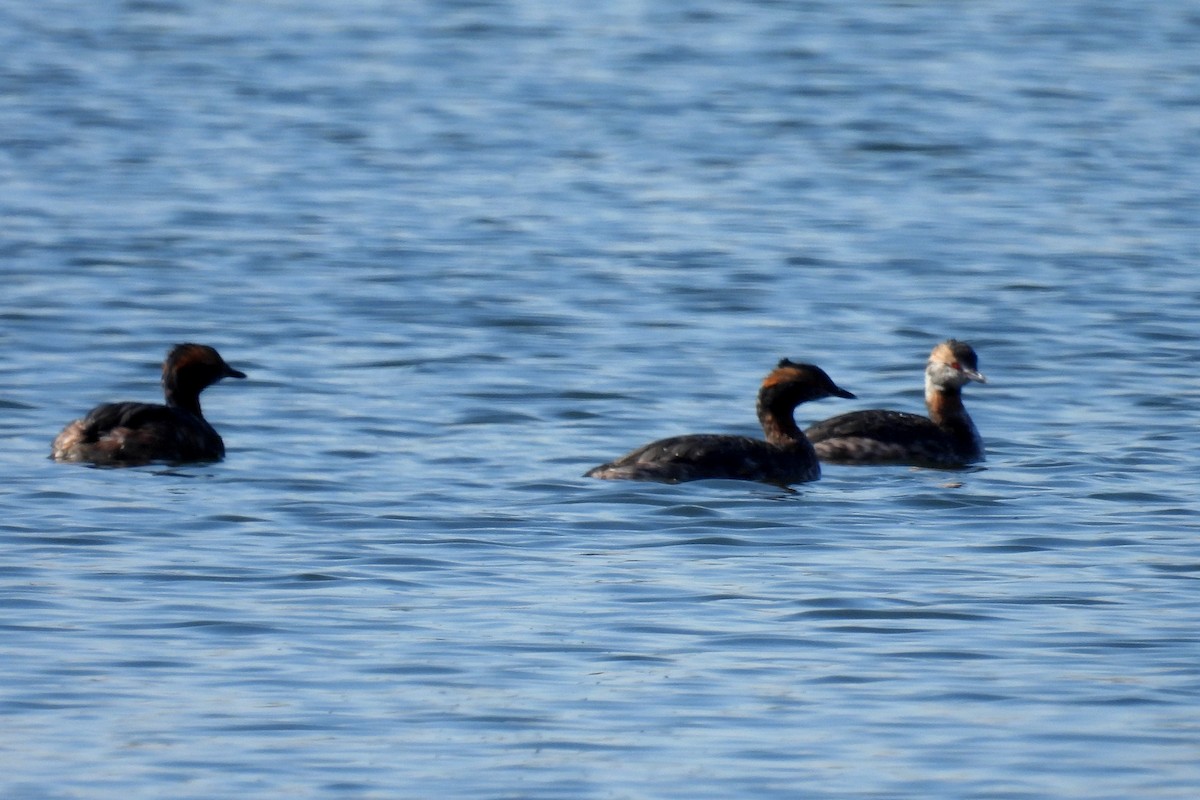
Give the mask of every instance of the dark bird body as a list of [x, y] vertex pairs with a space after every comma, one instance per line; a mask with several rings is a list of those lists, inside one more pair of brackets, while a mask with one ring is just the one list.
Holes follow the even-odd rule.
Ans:
[[131, 465], [156, 461], [177, 462], [218, 460], [225, 455], [224, 441], [202, 414], [198, 396], [208, 386], [226, 377], [245, 378], [245, 374], [229, 366], [213, 348], [197, 344], [180, 344], [171, 349], [164, 363], [162, 380], [165, 403], [121, 402], [105, 404], [95, 407], [85, 416], [67, 425], [52, 443], [52, 456], [55, 460], [86, 462], [109, 465]]
[[832, 396], [854, 398], [851, 393], [836, 386], [826, 373], [814, 365], [794, 363], [785, 359], [764, 379], [758, 397], [757, 412], [766, 440], [736, 435], [706, 434], [683, 435], [659, 440], [639, 448], [614, 461], [596, 467], [586, 473], [586, 477], [674, 482], [719, 478], [768, 482], [784, 485], [812, 481], [820, 478], [820, 467], [813, 449], [794, 421], [794, 409], [800, 403]]
[[852, 412], [831, 418], [809, 427], [805, 432], [820, 459], [832, 463], [865, 464], [902, 464], [945, 467], [964, 466], [984, 459], [983, 442], [962, 402], [962, 387], [970, 381], [987, 382], [978, 369], [977, 355], [969, 345], [952, 339], [939, 344], [933, 349], [925, 370], [925, 393], [928, 417], [892, 410], [871, 410]]

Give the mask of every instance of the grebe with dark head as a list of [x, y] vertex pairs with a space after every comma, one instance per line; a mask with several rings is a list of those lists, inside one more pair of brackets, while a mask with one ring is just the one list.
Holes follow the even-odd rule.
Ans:
[[135, 402], [122, 402], [99, 405], [85, 416], [67, 425], [52, 443], [52, 456], [55, 460], [115, 465], [142, 464], [155, 461], [180, 462], [217, 460], [224, 456], [224, 445], [220, 436], [202, 415], [198, 396], [206, 387], [226, 377], [245, 378], [245, 374], [228, 365], [213, 347], [188, 343], [172, 347], [163, 365], [162, 377], [165, 405]]
[[987, 382], [979, 371], [976, 353], [968, 344], [951, 339], [937, 345], [931, 353], [925, 371], [925, 396], [929, 417], [888, 410], [872, 410], [847, 413], [813, 425], [805, 431], [820, 459], [831, 463], [864, 464], [902, 464], [946, 467], [967, 465], [985, 459], [982, 440], [962, 402], [962, 387], [970, 381]]
[[799, 364], [783, 359], [763, 381], [758, 395], [757, 414], [765, 435], [765, 441], [736, 435], [702, 434], [671, 437], [645, 445], [612, 462], [595, 467], [586, 473], [585, 477], [658, 481], [671, 483], [714, 478], [760, 481], [783, 485], [812, 481], [820, 478], [820, 467], [812, 447], [794, 421], [793, 411], [801, 403], [832, 396], [854, 399], [853, 394], [837, 386], [823, 370], [811, 364]]

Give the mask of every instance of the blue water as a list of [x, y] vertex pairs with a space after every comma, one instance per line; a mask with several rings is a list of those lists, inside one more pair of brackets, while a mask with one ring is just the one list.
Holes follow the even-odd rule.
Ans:
[[[1200, 337], [1200, 16], [1191, 3], [612, 2], [447, 0], [4, 2], [0, 2], [0, 493], [0, 796], [43, 800], [133, 798], [1190, 798], [1200, 793], [1200, 489], [1198, 348]], [[796, 491], [719, 480], [674, 486], [584, 481], [583, 471], [652, 438], [686, 432], [753, 433], [757, 382], [781, 356], [816, 362], [861, 399], [803, 406], [802, 423], [861, 407], [920, 410], [922, 363], [934, 343], [951, 335], [973, 343], [989, 380], [965, 398], [989, 449], [984, 468], [958, 472], [838, 466]], [[101, 470], [49, 462], [49, 442], [61, 426], [100, 401], [157, 398], [158, 363], [174, 341], [208, 342], [251, 378], [210, 388], [204, 408], [230, 449], [219, 465]]]

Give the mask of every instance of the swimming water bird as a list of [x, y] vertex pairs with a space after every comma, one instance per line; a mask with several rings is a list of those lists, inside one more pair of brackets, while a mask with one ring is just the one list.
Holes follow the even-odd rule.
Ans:
[[794, 421], [793, 413], [797, 404], [832, 396], [854, 399], [853, 394], [837, 386], [824, 371], [814, 365], [795, 363], [784, 358], [763, 381], [758, 395], [757, 414], [765, 435], [765, 441], [744, 436], [711, 434], [684, 435], [659, 440], [639, 448], [616, 460], [588, 470], [586, 477], [656, 481], [672, 483], [703, 479], [720, 478], [768, 482], [783, 485], [817, 480], [820, 476], [820, 467], [812, 447]]
[[900, 464], [941, 467], [964, 466], [984, 459], [983, 442], [962, 402], [962, 387], [970, 381], [987, 382], [979, 371], [976, 353], [968, 344], [951, 338], [933, 347], [925, 371], [925, 398], [929, 416], [886, 410], [871, 410], [852, 412], [831, 418], [809, 427], [805, 432], [820, 459], [832, 463], [861, 464]]
[[122, 402], [105, 404], [95, 407], [84, 417], [68, 424], [53, 442], [51, 455], [55, 460], [125, 466], [156, 461], [177, 462], [218, 460], [224, 456], [224, 442], [202, 414], [198, 396], [206, 387], [226, 377], [245, 378], [246, 374], [229, 366], [212, 346], [188, 343], [173, 346], [163, 364], [162, 377], [165, 405], [139, 402]]

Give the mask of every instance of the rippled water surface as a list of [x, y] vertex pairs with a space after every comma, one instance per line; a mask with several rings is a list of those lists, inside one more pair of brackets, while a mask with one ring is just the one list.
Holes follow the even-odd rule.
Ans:
[[[1197, 347], [1200, 336], [1200, 16], [1191, 3], [1088, 3], [450, 2], [136, 0], [89, 3], [0, 1], [0, 411], [1, 795], [14, 798], [419, 797], [1194, 798], [1200, 790], [1200, 476]], [[951, 335], [974, 343], [989, 381], [965, 398], [989, 448], [987, 464], [967, 472], [838, 467], [795, 491], [723, 480], [673, 486], [585, 481], [583, 471], [652, 438], [690, 431], [755, 433], [754, 391], [781, 356], [817, 362], [858, 397], [801, 407], [803, 423], [860, 407], [921, 408], [921, 368], [932, 344]], [[222, 464], [106, 470], [50, 463], [48, 443], [62, 425], [101, 400], [155, 399], [161, 355], [176, 341], [210, 342], [251, 378], [210, 388], [204, 407], [230, 448]]]

